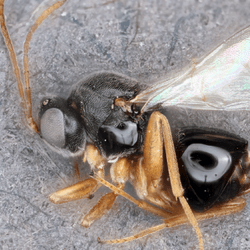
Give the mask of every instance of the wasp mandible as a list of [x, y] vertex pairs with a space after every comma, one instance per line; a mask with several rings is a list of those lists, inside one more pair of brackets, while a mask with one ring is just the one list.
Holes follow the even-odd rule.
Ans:
[[[94, 174], [88, 179], [54, 193], [50, 196], [50, 200], [55, 203], [62, 203], [91, 196], [102, 184], [108, 186], [113, 192], [104, 195], [82, 220], [82, 225], [88, 227], [110, 209], [118, 195], [122, 195], [144, 209], [165, 218], [163, 224], [126, 239], [112, 242], [122, 242], [134, 239], [163, 228], [182, 224], [189, 221], [193, 226], [199, 239], [200, 248], [202, 248], [202, 237], [196, 221], [239, 211], [245, 206], [245, 200], [236, 197], [249, 192], [249, 173], [247, 141], [235, 135], [219, 130], [209, 130], [205, 128], [184, 128], [178, 132], [179, 139], [178, 144], [174, 145], [169, 124], [164, 111], [164, 105], [182, 105], [199, 108], [228, 109], [248, 109], [248, 98], [243, 87], [247, 82], [249, 62], [249, 40], [249, 28], [244, 29], [222, 44], [193, 68], [161, 84], [157, 83], [153, 88], [141, 91], [137, 81], [122, 75], [108, 72], [91, 75], [74, 86], [69, 97], [65, 99], [59, 97], [53, 98], [44, 98], [41, 102], [41, 106], [39, 114], [40, 122], [37, 126], [32, 117], [28, 64], [28, 54], [29, 42], [36, 29], [48, 15], [61, 6], [66, 1], [59, 1], [44, 12], [37, 20], [27, 36], [24, 49], [24, 71], [26, 87], [26, 94], [24, 90], [14, 52], [5, 26], [3, 12], [3, 1], [1, 1], [1, 27], [14, 67], [26, 117], [31, 128], [40, 133], [45, 140], [59, 151], [68, 151], [74, 154], [84, 154], [84, 160], [88, 161]], [[123, 191], [126, 181], [131, 181], [141, 201], [137, 201]], [[115, 186], [105, 181], [104, 168], [108, 162], [113, 162], [111, 169], [111, 177]], [[237, 96], [228, 96], [232, 87], [243, 91]], [[226, 90], [226, 96], [218, 95], [220, 89]]]

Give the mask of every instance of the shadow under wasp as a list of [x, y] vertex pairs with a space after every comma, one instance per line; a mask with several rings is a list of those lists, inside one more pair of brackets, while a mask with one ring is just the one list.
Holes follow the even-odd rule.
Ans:
[[[137, 81], [122, 75], [108, 72], [91, 75], [74, 86], [70, 95], [66, 100], [59, 97], [42, 99], [39, 115], [40, 121], [38, 125], [33, 121], [30, 89], [29, 84], [28, 55], [29, 43], [35, 31], [45, 18], [62, 5], [65, 1], [59, 1], [44, 11], [32, 27], [27, 36], [24, 48], [24, 73], [26, 86], [24, 90], [14, 51], [5, 25], [3, 11], [4, 1], [0, 0], [0, 17], [2, 32], [9, 50], [17, 80], [22, 103], [29, 126], [40, 135], [59, 152], [68, 151], [75, 155], [84, 153], [84, 161], [88, 161], [92, 171], [92, 177], [51, 194], [49, 200], [55, 203], [63, 203], [91, 196], [103, 184], [113, 191], [104, 195], [99, 201], [83, 218], [81, 224], [87, 227], [106, 213], [112, 206], [118, 194], [123, 196], [142, 208], [162, 217], [164, 223], [127, 238], [118, 240], [102, 241], [108, 243], [120, 243], [139, 238], [161, 229], [190, 222], [196, 231], [201, 249], [203, 248], [202, 236], [197, 221], [209, 218], [233, 213], [242, 210], [246, 204], [245, 199], [238, 197], [250, 191], [249, 173], [248, 144], [246, 140], [236, 135], [218, 129], [196, 128], [182, 128], [178, 133], [178, 142], [174, 145], [169, 124], [164, 110], [165, 106], [174, 105], [204, 109], [219, 109], [236, 110], [245, 109], [248, 104], [247, 95], [249, 72], [249, 46], [250, 28], [244, 29], [223, 43], [201, 61], [182, 74], [169, 80], [155, 85], [149, 89], [141, 91]], [[123, 190], [127, 181], [132, 183], [140, 200], [136, 200]], [[112, 163], [110, 172], [113, 185], [105, 180], [104, 169], [108, 162]], [[238, 89], [236, 94], [232, 89]]]

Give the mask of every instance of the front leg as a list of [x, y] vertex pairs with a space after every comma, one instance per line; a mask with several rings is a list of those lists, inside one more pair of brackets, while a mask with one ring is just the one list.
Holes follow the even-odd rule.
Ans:
[[[84, 198], [86, 198], [92, 195], [101, 186], [97, 181], [92, 178], [85, 179], [87, 180], [82, 181], [53, 193], [49, 196], [49, 200], [55, 204], [59, 204], [68, 202]], [[84, 161], [87, 160], [90, 165], [92, 170], [97, 173], [101, 176], [104, 177], [104, 167], [106, 163], [105, 159], [102, 157], [97, 148], [93, 145], [87, 145], [85, 153], [85, 157]]]
[[[50, 195], [49, 199], [54, 203], [59, 204], [80, 199], [85, 198], [89, 196], [95, 192], [101, 185], [98, 181], [92, 178], [89, 178], [85, 180], [60, 190]], [[93, 223], [100, 218], [110, 210], [117, 197], [117, 193], [111, 192], [102, 196], [95, 206], [85, 215], [81, 222], [81, 225], [87, 228]], [[104, 167], [106, 163], [104, 159], [101, 155], [96, 147], [92, 145], [88, 145], [86, 149], [84, 162], [86, 159], [91, 167], [94, 173], [103, 178], [104, 178]], [[113, 180], [116, 184], [118, 189], [123, 189], [128, 178], [129, 174], [130, 166], [130, 162], [126, 160], [121, 159], [112, 165], [111, 170], [111, 175]]]

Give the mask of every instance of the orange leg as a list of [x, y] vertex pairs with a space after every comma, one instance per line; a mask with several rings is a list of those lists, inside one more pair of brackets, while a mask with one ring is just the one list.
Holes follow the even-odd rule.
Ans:
[[[115, 200], [118, 195], [116, 192], [110, 192], [112, 193], [108, 193], [101, 197], [101, 198], [98, 202], [84, 217], [81, 223], [81, 225], [85, 227], [89, 227], [92, 223], [100, 218], [110, 210]], [[129, 177], [130, 172], [131, 162], [126, 158], [121, 158], [111, 166], [111, 170], [110, 171], [113, 182], [116, 183], [116, 189], [121, 190], [125, 187], [125, 184]], [[98, 176], [99, 176], [98, 173], [94, 173]], [[97, 180], [93, 179], [91, 180], [95, 181]]]
[[138, 207], [142, 208], [142, 209], [157, 215], [162, 217], [164, 218], [168, 218], [171, 213], [165, 210], [158, 207], [152, 205], [142, 200], [137, 200], [127, 193], [121, 189], [108, 182], [99, 176], [98, 175], [94, 175], [93, 178], [102, 184], [110, 189], [117, 195], [118, 195], [122, 196], [138, 206]]
[[[75, 184], [68, 187], [62, 189], [50, 195], [49, 198], [50, 201], [56, 204], [59, 204], [76, 200], [89, 197], [91, 195], [101, 186], [97, 181], [91, 178], [79, 182]], [[90, 165], [92, 170], [96, 172], [103, 177], [104, 177], [104, 167], [106, 163], [105, 159], [103, 158], [96, 147], [92, 145], [87, 145], [85, 153], [85, 157], [88, 162]]]
[[149, 211], [165, 218], [168, 218], [169, 212], [157, 207], [153, 206], [149, 204], [144, 201], [138, 201], [123, 191], [126, 183], [130, 176], [130, 172], [133, 167], [133, 161], [127, 158], [120, 158], [117, 162], [112, 165], [110, 171], [113, 182], [116, 183], [116, 187], [103, 179], [98, 173], [94, 173], [94, 181], [99, 181], [97, 182], [109, 187], [113, 192], [105, 194], [91, 210], [87, 213], [80, 224], [85, 227], [89, 227], [92, 223], [100, 218], [110, 210], [115, 200], [118, 195], [126, 195], [126, 197], [143, 209]]
[[58, 191], [53, 193], [49, 196], [49, 200], [54, 203], [56, 204], [60, 204], [88, 197], [96, 191], [100, 186], [96, 180], [89, 178], [85, 180], [77, 183], [68, 187], [62, 189]]
[[184, 196], [184, 191], [181, 183], [179, 169], [176, 157], [175, 150], [170, 127], [168, 120], [165, 116], [158, 112], [154, 112], [151, 116], [148, 124], [144, 147], [144, 162], [147, 178], [147, 179], [151, 180], [153, 186], [160, 181], [161, 173], [163, 169], [163, 165], [162, 161], [165, 160], [163, 150], [164, 148], [166, 157], [171, 188], [173, 194], [176, 200], [178, 199], [189, 221], [195, 229], [199, 242], [200, 249], [203, 249], [203, 242], [201, 233], [196, 219]]
[[[84, 217], [81, 222], [81, 225], [87, 228], [94, 222], [100, 218], [109, 211], [112, 207], [115, 200], [118, 195], [113, 192], [110, 192], [101, 197], [101, 198], [98, 202]], [[125, 187], [123, 186], [119, 186], [119, 188], [123, 189]]]
[[[150, 234], [166, 228], [172, 227], [184, 224], [189, 222], [185, 213], [181, 213], [183, 214], [172, 216], [171, 214], [169, 219], [164, 219], [164, 223], [148, 229], [144, 230], [139, 233], [132, 236], [121, 239], [109, 240], [100, 241], [100, 242], [105, 243], [112, 244], [128, 242], [137, 239], [141, 238]], [[205, 212], [201, 213], [194, 213], [197, 220], [203, 220], [211, 218], [216, 217], [227, 215], [241, 211], [246, 205], [246, 201], [242, 198], [236, 198], [222, 205], [217, 206]]]
[[[176, 158], [175, 150], [170, 127], [167, 118], [159, 112], [154, 112], [149, 119], [144, 145], [143, 153], [143, 157], [138, 157], [130, 160], [132, 165], [131, 170], [131, 178], [134, 187], [137, 193], [140, 198], [148, 200], [154, 204], [165, 208], [168, 207], [174, 214], [179, 213], [184, 210], [185, 214], [195, 230], [199, 241], [200, 249], [203, 249], [203, 245], [202, 236], [196, 219], [192, 211], [183, 195], [184, 191], [181, 183], [178, 164]], [[162, 216], [166, 218], [168, 212], [162, 209], [153, 206], [145, 202], [136, 200], [121, 190], [118, 190], [101, 178], [94, 177], [103, 184], [107, 186], [117, 193], [132, 201], [142, 208]], [[161, 205], [162, 201], [167, 201], [170, 203], [165, 206]], [[170, 181], [167, 181], [167, 175]], [[181, 206], [183, 210], [179, 210]]]

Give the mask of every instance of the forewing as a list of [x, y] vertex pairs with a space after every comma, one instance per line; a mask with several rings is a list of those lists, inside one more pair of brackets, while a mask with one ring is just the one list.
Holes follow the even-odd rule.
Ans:
[[155, 105], [160, 104], [163, 106], [169, 106], [173, 105], [190, 108], [209, 110], [250, 110], [250, 25], [225, 41], [197, 64], [194, 63], [189, 69], [171, 79], [157, 83], [139, 95], [132, 101], [136, 103], [145, 103], [144, 111], [152, 109]]

